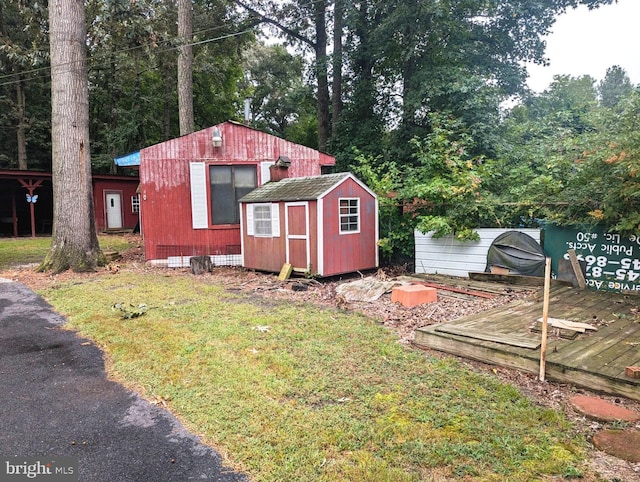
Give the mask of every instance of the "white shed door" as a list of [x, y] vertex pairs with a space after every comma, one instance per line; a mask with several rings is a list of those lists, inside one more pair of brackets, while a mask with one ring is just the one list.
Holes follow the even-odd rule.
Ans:
[[106, 207], [107, 229], [120, 229], [123, 227], [122, 218], [122, 197], [121, 193], [106, 193]]

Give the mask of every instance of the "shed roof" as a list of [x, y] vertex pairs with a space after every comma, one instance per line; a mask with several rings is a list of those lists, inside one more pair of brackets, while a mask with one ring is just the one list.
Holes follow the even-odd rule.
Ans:
[[351, 173], [347, 172], [331, 174], [317, 176], [312, 176], [297, 178], [286, 178], [276, 182], [269, 182], [262, 186], [257, 188], [240, 199], [239, 202], [263, 202], [296, 201], [311, 200], [318, 199], [333, 187], [349, 177], [353, 177]]

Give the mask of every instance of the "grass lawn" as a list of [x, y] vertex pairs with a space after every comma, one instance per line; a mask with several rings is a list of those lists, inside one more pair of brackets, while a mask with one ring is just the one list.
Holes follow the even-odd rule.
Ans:
[[[34, 238], [21, 237], [17, 238], [0, 238], [0, 270], [7, 269], [13, 266], [36, 263], [41, 263], [50, 248], [51, 242], [51, 237], [38, 237]], [[106, 251], [120, 251], [128, 248], [129, 244], [123, 236], [101, 235], [99, 237], [101, 248]]]
[[[122, 271], [114, 275], [104, 274], [54, 286], [41, 293], [58, 311], [71, 317], [69, 326], [96, 341], [109, 356], [112, 375], [152, 399], [161, 400], [193, 431], [224, 454], [228, 462], [257, 481], [404, 481], [464, 478], [479, 480], [537, 480], [558, 476], [579, 476], [585, 454], [585, 444], [562, 414], [536, 406], [514, 388], [486, 375], [473, 372], [451, 358], [436, 359], [400, 345], [392, 334], [369, 319], [344, 312], [305, 305], [280, 304], [263, 298], [249, 298], [227, 292], [204, 278], [187, 275], [167, 276], [161, 272], [135, 273]], [[145, 304], [150, 308], [142, 317], [125, 319], [110, 307], [117, 303]]]

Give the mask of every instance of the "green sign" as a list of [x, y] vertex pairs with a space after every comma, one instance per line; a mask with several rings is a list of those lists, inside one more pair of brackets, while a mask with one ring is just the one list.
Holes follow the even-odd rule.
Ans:
[[558, 260], [562, 258], [569, 259], [567, 251], [574, 248], [578, 259], [586, 262], [586, 283], [592, 289], [608, 291], [621, 291], [625, 290], [640, 291], [640, 236], [634, 235], [627, 237], [614, 233], [608, 233], [600, 226], [577, 229], [560, 227], [550, 224], [545, 227], [544, 242], [545, 253], [552, 258], [552, 271], [558, 273]]

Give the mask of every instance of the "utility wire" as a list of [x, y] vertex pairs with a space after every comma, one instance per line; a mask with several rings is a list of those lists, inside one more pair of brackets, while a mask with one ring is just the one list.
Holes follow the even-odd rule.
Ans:
[[[176, 50], [186, 45], [194, 46], [219, 41], [253, 32], [253, 29], [247, 29], [242, 31], [203, 40], [166, 48], [156, 52], [159, 54], [165, 53], [174, 50]], [[38, 73], [51, 70], [51, 65], [18, 73], [8, 74], [0, 76], [0, 80], [6, 78]], [[16, 79], [4, 82], [0, 82], [0, 87], [15, 84], [28, 79]], [[138, 46], [122, 50], [116, 52], [116, 54], [125, 53], [146, 46]], [[90, 66], [89, 69], [95, 69], [101, 66], [107, 65], [110, 63], [107, 62], [103, 63], [98, 63]], [[63, 68], [73, 65], [77, 62], [68, 62], [68, 63], [57, 66]], [[46, 77], [34, 77], [27, 80], [34, 80], [38, 78], [44, 78]], [[89, 63], [92, 59], [88, 59]]]
[[[48, 65], [15, 73], [0, 75], [0, 87], [16, 84], [28, 79], [20, 78], [20, 77], [43, 72], [49, 72], [52, 66]], [[174, 46], [160, 50], [156, 53], [163, 53], [178, 49], [184, 46], [196, 46], [237, 36], [252, 32], [252, 28], [242, 31], [217, 37]], [[139, 49], [151, 47], [153, 43], [147, 43], [136, 46], [122, 49], [112, 52], [113, 55], [118, 55]], [[193, 33], [194, 36], [224, 28], [226, 25], [217, 25], [219, 26], [201, 29]], [[309, 7], [319, 3], [325, 2], [327, 0], [313, 0], [300, 5], [302, 7]], [[301, 12], [298, 16], [291, 18], [291, 20], [300, 20], [304, 18]], [[102, 64], [98, 63], [89, 67], [89, 69], [109, 64]], [[13, 77], [18, 77], [14, 80], [1, 82], [1, 80]], [[73, 65], [73, 61], [69, 63], [60, 65], [61, 67]], [[27, 80], [36, 80], [43, 77], [35, 76]], [[92, 58], [87, 58], [88, 63], [91, 63]], [[237, 6], [246, 10], [241, 4]]]

